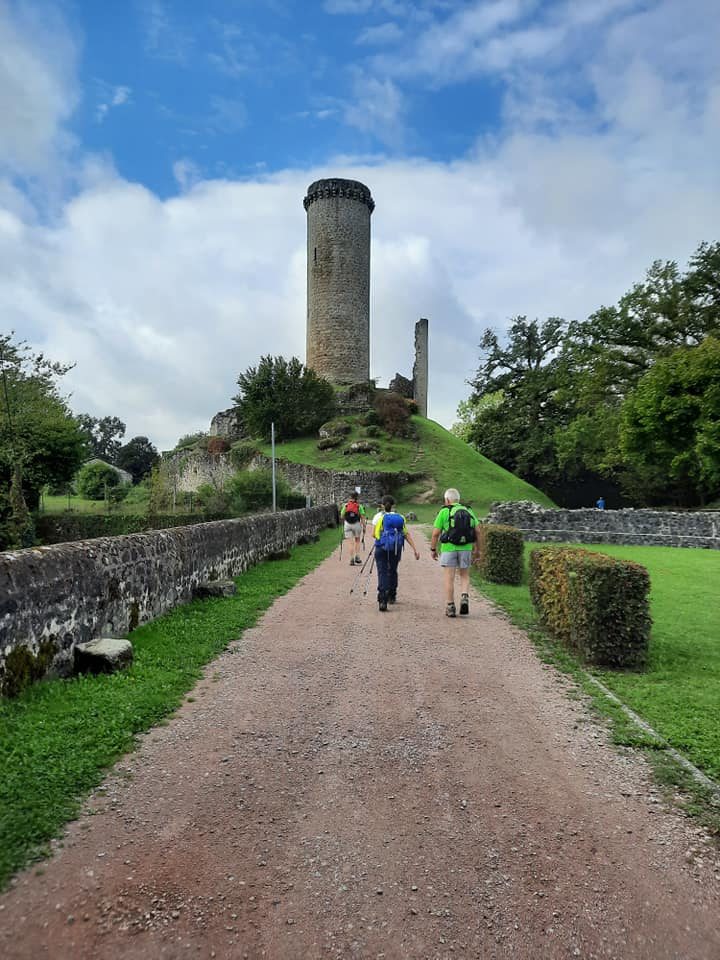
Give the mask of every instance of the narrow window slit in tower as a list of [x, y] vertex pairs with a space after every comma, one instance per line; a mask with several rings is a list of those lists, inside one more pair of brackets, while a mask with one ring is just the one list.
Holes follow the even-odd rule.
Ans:
[[317, 247], [315, 247], [314, 250], [314, 261], [316, 264], [317, 260]]

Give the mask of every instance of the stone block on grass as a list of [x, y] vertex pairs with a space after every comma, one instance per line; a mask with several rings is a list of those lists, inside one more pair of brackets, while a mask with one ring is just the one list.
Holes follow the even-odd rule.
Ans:
[[237, 591], [237, 586], [233, 580], [229, 579], [218, 579], [220, 580], [209, 581], [199, 584], [194, 588], [193, 595], [193, 599], [203, 599], [219, 597], [227, 597], [235, 595]]
[[128, 667], [133, 662], [133, 651], [132, 644], [127, 639], [115, 638], [97, 638], [89, 642], [77, 644], [74, 649], [74, 665], [76, 673], [89, 673], [93, 674], [112, 673]]

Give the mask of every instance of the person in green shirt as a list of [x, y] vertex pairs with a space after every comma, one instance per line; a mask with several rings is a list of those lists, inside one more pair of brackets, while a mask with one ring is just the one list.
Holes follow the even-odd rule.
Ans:
[[450, 487], [444, 494], [444, 506], [439, 512], [434, 522], [431, 543], [431, 554], [435, 560], [440, 559], [440, 563], [444, 570], [444, 582], [446, 598], [446, 616], [456, 618], [455, 591], [456, 572], [459, 576], [461, 596], [459, 613], [466, 616], [469, 612], [469, 572], [473, 557], [478, 553], [478, 519], [471, 509], [461, 504], [459, 490]]

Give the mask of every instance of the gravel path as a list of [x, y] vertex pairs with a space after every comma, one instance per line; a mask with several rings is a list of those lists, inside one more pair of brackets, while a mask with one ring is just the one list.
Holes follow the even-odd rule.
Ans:
[[371, 595], [348, 595], [354, 572], [336, 553], [269, 610], [260, 623], [207, 668], [205, 677], [169, 724], [152, 731], [92, 797], [42, 872], [26, 871], [0, 900], [0, 954], [8, 960], [203, 958], [581, 958], [720, 959], [720, 867], [715, 849], [694, 824], [663, 808], [640, 760], [613, 750], [564, 679], [538, 661], [527, 638], [476, 596], [468, 619], [446, 620], [439, 571], [424, 548], [420, 563], [408, 555], [401, 564], [399, 603], [382, 615]]

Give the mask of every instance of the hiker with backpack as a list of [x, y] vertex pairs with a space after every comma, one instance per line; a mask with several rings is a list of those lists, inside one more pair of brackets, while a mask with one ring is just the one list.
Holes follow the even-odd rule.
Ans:
[[350, 559], [350, 565], [361, 564], [360, 549], [361, 540], [364, 536], [367, 521], [365, 509], [359, 502], [358, 495], [354, 490], [341, 510], [340, 517], [344, 524], [343, 535], [345, 539], [354, 541], [354, 551]]
[[459, 612], [461, 616], [469, 614], [469, 573], [473, 555], [478, 553], [478, 519], [472, 510], [460, 504], [460, 495], [457, 489], [451, 488], [444, 493], [444, 506], [438, 514], [434, 522], [430, 549], [434, 560], [440, 559], [440, 564], [444, 569], [444, 582], [446, 598], [446, 616], [456, 618], [455, 591], [455, 583], [456, 571], [459, 576], [461, 596]]
[[378, 578], [378, 602], [381, 613], [387, 611], [388, 605], [396, 603], [398, 583], [398, 565], [401, 559], [405, 540], [410, 544], [418, 561], [420, 556], [413, 539], [407, 528], [405, 517], [394, 511], [394, 500], [390, 495], [383, 499], [383, 512], [376, 515], [373, 533], [375, 542], [375, 562]]

